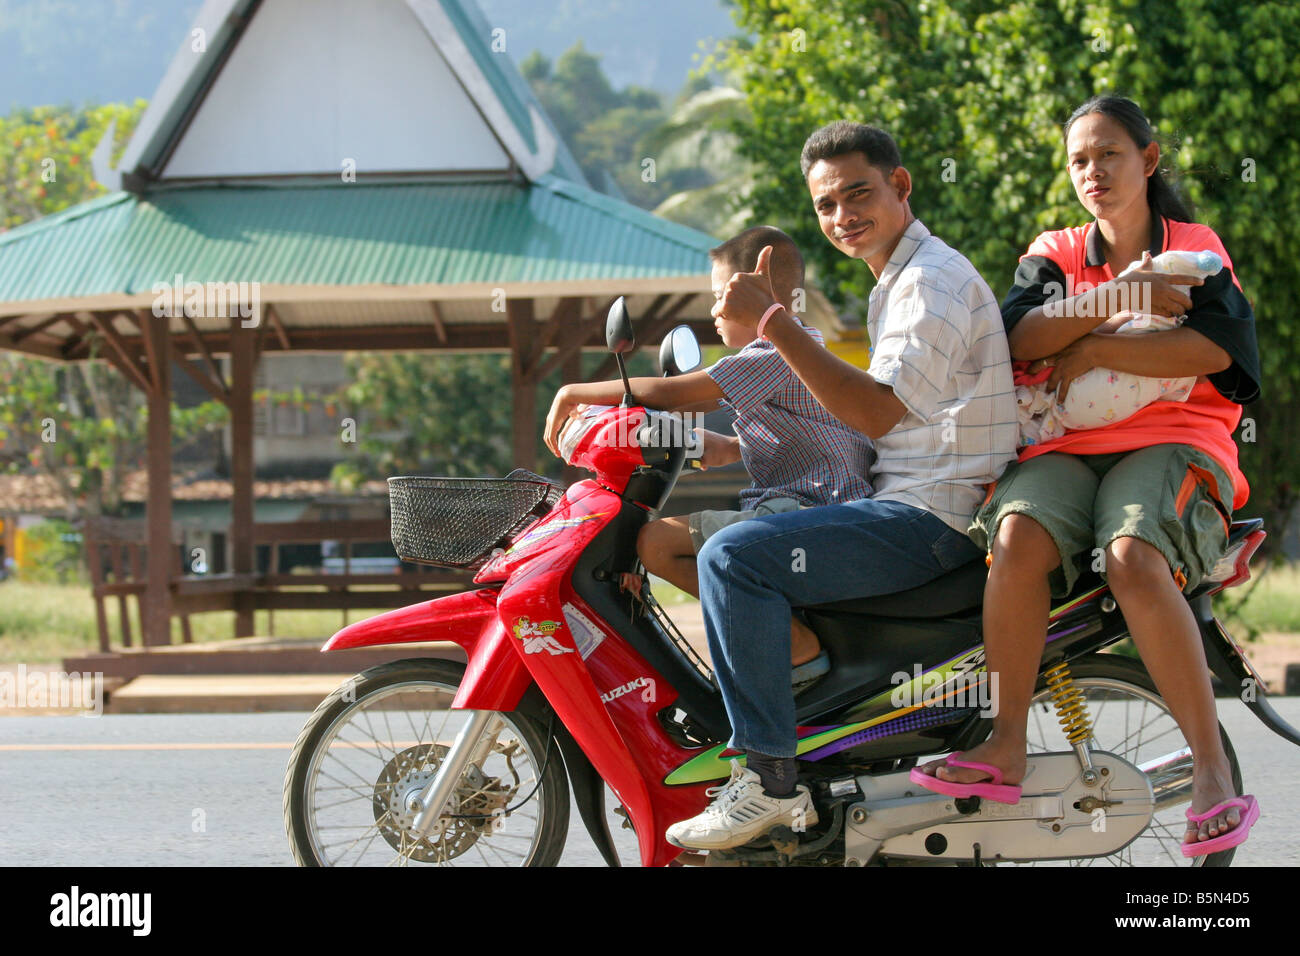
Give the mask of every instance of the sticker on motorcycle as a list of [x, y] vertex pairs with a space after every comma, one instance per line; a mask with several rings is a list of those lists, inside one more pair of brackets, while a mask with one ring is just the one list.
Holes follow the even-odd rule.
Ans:
[[513, 556], [541, 540], [552, 536], [563, 530], [577, 526], [585, 522], [608, 515], [610, 511], [602, 511], [589, 514], [560, 519], [554, 519], [528, 531], [518, 538], [505, 553], [508, 556]]
[[551, 635], [562, 626], [559, 622], [549, 620], [534, 622], [526, 615], [517, 619], [512, 628], [514, 635], [522, 641], [525, 654], [532, 654], [546, 652], [555, 655], [573, 652], [573, 648], [564, 646]]
[[604, 635], [602, 631], [571, 603], [565, 603], [562, 608], [566, 622], [573, 637], [581, 657], [585, 660], [604, 641]]

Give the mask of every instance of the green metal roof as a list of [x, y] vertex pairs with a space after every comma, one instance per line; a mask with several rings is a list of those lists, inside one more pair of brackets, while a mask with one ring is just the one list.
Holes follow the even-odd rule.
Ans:
[[201, 186], [161, 189], [145, 194], [113, 193], [0, 234], [0, 303], [150, 292], [156, 282], [173, 282], [178, 272], [188, 281], [340, 286], [539, 282], [699, 275], [708, 272], [706, 255], [716, 239], [549, 174], [530, 186], [507, 182]]

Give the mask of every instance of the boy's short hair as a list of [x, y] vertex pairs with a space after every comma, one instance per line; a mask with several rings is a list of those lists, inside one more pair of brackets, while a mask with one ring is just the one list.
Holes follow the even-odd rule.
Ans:
[[759, 253], [765, 246], [772, 246], [770, 265], [774, 290], [779, 299], [789, 300], [795, 288], [803, 288], [805, 273], [804, 261], [796, 243], [788, 234], [773, 226], [761, 225], [746, 230], [709, 251], [711, 261], [721, 264], [735, 272], [752, 272], [756, 268]]
[[900, 152], [893, 138], [885, 131], [877, 127], [844, 120], [826, 124], [812, 133], [805, 142], [801, 154], [801, 169], [806, 181], [810, 168], [819, 161], [855, 152], [863, 153], [868, 163], [877, 167], [886, 177], [902, 164]]

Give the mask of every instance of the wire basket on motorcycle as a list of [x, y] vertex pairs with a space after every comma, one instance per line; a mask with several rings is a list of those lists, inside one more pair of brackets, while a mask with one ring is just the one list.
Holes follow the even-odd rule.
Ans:
[[500, 479], [405, 476], [389, 478], [391, 541], [398, 556], [403, 561], [459, 569], [478, 569], [497, 547], [507, 547], [511, 540], [551, 510], [565, 492], [562, 486], [521, 468]]

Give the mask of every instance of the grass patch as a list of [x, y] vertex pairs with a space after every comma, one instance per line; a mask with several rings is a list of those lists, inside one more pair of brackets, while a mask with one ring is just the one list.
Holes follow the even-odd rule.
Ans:
[[[94, 605], [88, 584], [37, 583], [11, 579], [0, 583], [0, 663], [57, 663], [64, 658], [99, 650]], [[1300, 564], [1255, 569], [1252, 581], [1215, 598], [1215, 611], [1235, 637], [1249, 639], [1263, 632], [1300, 633]], [[325, 639], [345, 625], [342, 610], [277, 611], [274, 615], [275, 637]], [[190, 621], [195, 643], [232, 639], [234, 613], [225, 611], [192, 615]], [[661, 605], [672, 606], [696, 602], [696, 598], [658, 578], [652, 578], [652, 590]], [[111, 645], [121, 645], [117, 601], [106, 602]], [[273, 632], [270, 611], [256, 611], [253, 633], [263, 636]], [[140, 632], [135, 600], [127, 601], [134, 644], [138, 645]], [[346, 621], [353, 622], [381, 613], [382, 609], [348, 611]], [[173, 619], [173, 644], [182, 642], [180, 620]], [[1133, 654], [1132, 648], [1117, 646], [1115, 652]]]
[[692, 603], [698, 603], [698, 598], [685, 591], [654, 575], [650, 575], [651, 591], [658, 603], [665, 606]]
[[[0, 583], [0, 663], [59, 663], [63, 658], [100, 650], [95, 612], [89, 585], [37, 583], [11, 579]], [[342, 610], [283, 610], [274, 612], [275, 637], [326, 639], [345, 625]], [[189, 617], [195, 643], [233, 639], [234, 612], [216, 611]], [[121, 646], [118, 601], [109, 599], [106, 606], [111, 647]], [[141, 633], [135, 599], [126, 601], [134, 647], [139, 645]], [[270, 611], [258, 610], [254, 616], [254, 633], [262, 637], [271, 633]], [[383, 609], [347, 611], [347, 622], [353, 622], [381, 613]], [[181, 621], [172, 619], [173, 644], [182, 642]]]
[[1300, 563], [1273, 565], [1256, 564], [1252, 569], [1252, 580], [1215, 597], [1215, 612], [1229, 629], [1240, 636], [1252, 639], [1262, 632], [1300, 633]]

